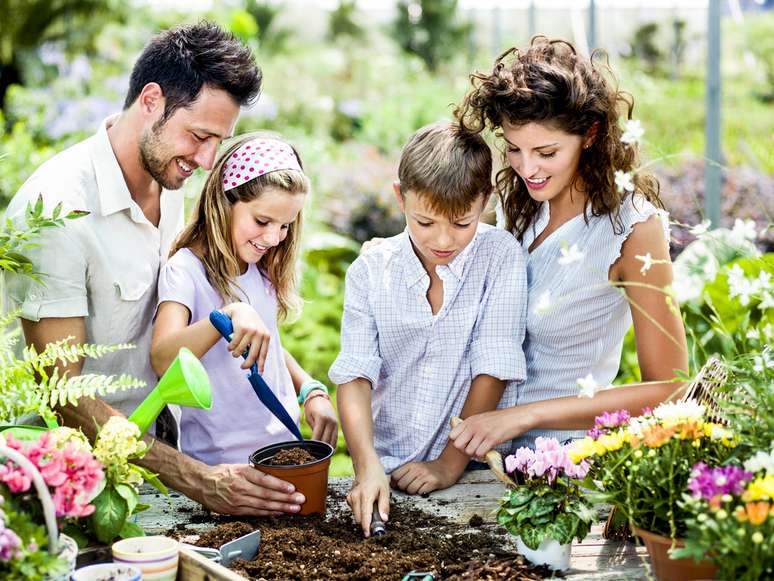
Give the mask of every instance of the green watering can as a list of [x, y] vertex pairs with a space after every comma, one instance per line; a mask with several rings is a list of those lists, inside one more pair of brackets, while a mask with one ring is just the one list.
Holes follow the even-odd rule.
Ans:
[[212, 398], [210, 382], [205, 369], [197, 357], [188, 349], [183, 347], [179, 351], [178, 355], [161, 378], [156, 386], [135, 410], [128, 419], [138, 425], [141, 432], [145, 433], [167, 403], [210, 410], [212, 406]]

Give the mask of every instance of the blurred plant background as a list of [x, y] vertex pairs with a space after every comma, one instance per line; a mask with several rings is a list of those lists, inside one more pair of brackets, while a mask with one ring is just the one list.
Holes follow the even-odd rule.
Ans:
[[[301, 269], [306, 306], [301, 317], [285, 326], [284, 343], [315, 377], [327, 382], [327, 369], [338, 351], [344, 273], [365, 239], [398, 233], [404, 225], [390, 194], [401, 144], [419, 126], [450, 116], [453, 106], [467, 91], [469, 71], [490, 69], [493, 57], [511, 45], [525, 46], [532, 32], [567, 38], [586, 46], [587, 4], [568, 1], [379, 0], [187, 0], [0, 0], [0, 210], [35, 168], [58, 151], [92, 134], [104, 118], [121, 109], [131, 67], [145, 42], [159, 29], [208, 17], [224, 25], [252, 47], [265, 76], [262, 97], [241, 115], [237, 132], [267, 128], [282, 133], [299, 148], [314, 185]], [[597, 2], [595, 46], [605, 48], [624, 88], [635, 96], [635, 115], [646, 128], [644, 150], [661, 180], [663, 197], [675, 221], [694, 225], [702, 220], [706, 30], [706, 2]], [[737, 218], [754, 220], [759, 251], [774, 251], [774, 231], [767, 229], [774, 211], [774, 17], [769, 0], [723, 2], [723, 224], [732, 229]], [[633, 344], [626, 343], [620, 381], [639, 377]], [[673, 252], [675, 259], [695, 238], [686, 227], [673, 227]], [[186, 195], [193, 200], [205, 177], [199, 173], [186, 184]], [[690, 318], [707, 306], [695, 296], [683, 306]], [[352, 469], [344, 453], [337, 455], [333, 469], [337, 475]], [[720, 268], [706, 271], [695, 285], [714, 284]], [[723, 257], [723, 263], [746, 256], [744, 247], [736, 255]]]

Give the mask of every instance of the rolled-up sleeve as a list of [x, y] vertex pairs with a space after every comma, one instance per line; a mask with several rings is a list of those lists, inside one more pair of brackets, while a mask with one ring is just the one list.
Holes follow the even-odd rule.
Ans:
[[473, 377], [484, 374], [506, 381], [524, 381], [526, 377], [526, 363], [522, 345], [525, 336], [528, 293], [525, 261], [521, 248], [515, 245], [502, 254], [500, 262], [486, 288], [479, 310], [479, 314], [472, 335], [470, 350], [471, 372]]
[[40, 235], [32, 249], [25, 250], [25, 254], [32, 262], [41, 282], [37, 282], [25, 276], [8, 273], [7, 278], [8, 295], [15, 308], [19, 308], [21, 317], [35, 322], [43, 318], [85, 317], [89, 315], [88, 301], [86, 285], [87, 269], [87, 260], [82, 245], [78, 242], [76, 225], [66, 222], [64, 226], [45, 230]]
[[182, 259], [182, 255], [176, 254], [163, 266], [159, 274], [158, 285], [158, 295], [156, 313], [160, 304], [167, 301], [177, 302], [188, 308], [189, 312], [194, 313], [197, 282], [192, 276]]
[[368, 266], [364, 257], [360, 257], [347, 270], [345, 285], [345, 299], [341, 330], [341, 350], [329, 371], [329, 378], [335, 384], [340, 385], [362, 377], [370, 381], [372, 388], [376, 386], [382, 365], [378, 343], [378, 331], [369, 300], [369, 288], [371, 283]]

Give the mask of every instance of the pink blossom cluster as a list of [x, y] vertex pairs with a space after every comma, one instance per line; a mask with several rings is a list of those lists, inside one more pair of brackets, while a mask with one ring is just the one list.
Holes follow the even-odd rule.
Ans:
[[9, 528], [6, 528], [5, 513], [0, 508], [0, 561], [7, 561], [21, 557], [21, 540], [14, 531]]
[[630, 413], [626, 410], [619, 410], [614, 412], [605, 412], [595, 418], [595, 424], [593, 428], [587, 432], [588, 436], [595, 440], [599, 438], [602, 435], [608, 433], [612, 430], [617, 428], [624, 424], [630, 420]]
[[[44, 433], [38, 441], [25, 445], [11, 437], [7, 438], [6, 445], [24, 454], [38, 469], [51, 492], [57, 517], [84, 517], [89, 515], [96, 509], [89, 503], [104, 477], [102, 466], [90, 452], [80, 449], [71, 443], [66, 443], [61, 447], [57, 447], [57, 440], [49, 433]], [[0, 465], [0, 482], [6, 484], [12, 493], [27, 492], [31, 486], [31, 481], [24, 471], [9, 460], [5, 465]]]
[[581, 479], [585, 477], [590, 466], [585, 460], [578, 464], [574, 464], [569, 458], [566, 446], [560, 445], [557, 439], [538, 437], [535, 442], [535, 449], [524, 447], [518, 449], [514, 455], [509, 455], [505, 460], [506, 471], [510, 474], [517, 472], [521, 473], [526, 479], [544, 478], [551, 485], [560, 475], [576, 479]]
[[730, 494], [738, 495], [742, 493], [746, 484], [754, 477], [753, 473], [736, 466], [727, 466], [712, 468], [701, 462], [694, 465], [691, 474], [688, 487], [694, 498], [701, 498], [705, 500], [711, 500], [715, 497]]

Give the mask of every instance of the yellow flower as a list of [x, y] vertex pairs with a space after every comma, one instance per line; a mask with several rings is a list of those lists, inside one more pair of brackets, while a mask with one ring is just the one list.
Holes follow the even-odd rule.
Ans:
[[576, 464], [591, 456], [604, 454], [606, 449], [600, 444], [588, 436], [572, 443], [568, 452], [571, 461]]
[[747, 501], [770, 500], [774, 500], [774, 474], [769, 475], [758, 478], [749, 485], [743, 496], [743, 500]]
[[605, 451], [612, 451], [619, 450], [623, 445], [626, 440], [625, 434], [618, 432], [614, 432], [609, 434], [603, 434], [596, 442], [603, 447]]

